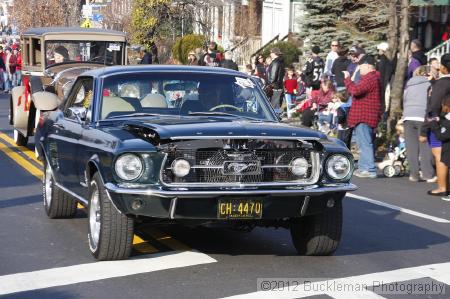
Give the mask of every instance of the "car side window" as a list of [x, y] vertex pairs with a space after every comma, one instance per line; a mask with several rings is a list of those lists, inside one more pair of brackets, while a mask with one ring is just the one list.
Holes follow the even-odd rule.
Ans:
[[73, 88], [68, 97], [65, 106], [64, 113], [67, 118], [73, 119], [77, 119], [79, 118], [83, 121], [89, 121], [91, 117], [93, 94], [93, 78], [81, 78], [76, 81]]

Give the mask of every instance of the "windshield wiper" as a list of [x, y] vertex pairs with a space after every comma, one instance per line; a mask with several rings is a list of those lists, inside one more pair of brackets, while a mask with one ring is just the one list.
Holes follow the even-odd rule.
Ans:
[[242, 118], [254, 121], [262, 122], [269, 121], [269, 120], [255, 118], [247, 116], [238, 115], [229, 113], [215, 111], [212, 111], [208, 112], [189, 112], [188, 114], [191, 116], [228, 116], [238, 118]]

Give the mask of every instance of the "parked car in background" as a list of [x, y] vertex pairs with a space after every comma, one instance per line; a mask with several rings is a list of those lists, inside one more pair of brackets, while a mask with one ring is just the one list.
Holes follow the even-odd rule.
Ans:
[[34, 105], [42, 111], [51, 111], [37, 129], [37, 147], [44, 165], [43, 192], [45, 210], [50, 218], [74, 217], [78, 201], [87, 207], [89, 249], [98, 260], [126, 259], [131, 251], [134, 222], [139, 218], [150, 222], [185, 223], [191, 225], [217, 224], [249, 229], [259, 226], [284, 227], [290, 229], [294, 245], [301, 255], [329, 255], [335, 251], [340, 241], [342, 226], [342, 201], [347, 191], [355, 190], [356, 186], [350, 182], [354, 166], [352, 156], [345, 145], [329, 138], [320, 132], [280, 123], [262, 89], [248, 76], [239, 72], [217, 68], [174, 66], [127, 66], [90, 70], [78, 76], [65, 101], [60, 106], [58, 96], [48, 92], [36, 92]]
[[33, 28], [24, 32], [21, 37], [21, 44], [23, 64], [23, 86], [16, 87], [11, 91], [10, 100], [10, 123], [14, 128], [14, 140], [17, 145], [27, 145], [28, 137], [33, 136], [36, 124], [39, 120], [40, 115], [33, 102], [33, 94], [43, 90], [57, 94], [61, 102], [64, 98], [64, 94], [70, 87], [70, 82], [80, 73], [87, 70], [108, 65], [121, 65], [126, 64], [126, 38], [124, 32], [96, 29], [54, 27], [46, 28]]

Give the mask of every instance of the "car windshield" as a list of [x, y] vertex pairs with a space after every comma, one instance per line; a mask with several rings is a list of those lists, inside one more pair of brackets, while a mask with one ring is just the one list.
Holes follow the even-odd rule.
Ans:
[[100, 120], [111, 118], [130, 117], [161, 115], [209, 117], [213, 116], [227, 118], [247, 119], [259, 121], [277, 121], [274, 113], [260, 88], [252, 79], [237, 75], [204, 73], [196, 72], [173, 72], [171, 73], [140, 73], [117, 75], [105, 78], [103, 84]]
[[123, 63], [124, 43], [117, 42], [97, 41], [60, 41], [46, 41], [46, 67], [62, 63], [73, 62], [93, 62], [108, 65], [122, 65]]

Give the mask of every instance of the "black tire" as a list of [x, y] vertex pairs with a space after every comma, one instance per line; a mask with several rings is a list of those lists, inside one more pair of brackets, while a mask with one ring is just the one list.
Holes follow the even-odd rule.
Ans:
[[28, 137], [24, 136], [21, 132], [15, 129], [14, 130], [14, 138], [13, 136], [14, 141], [17, 146], [26, 146], [28, 142]]
[[342, 223], [343, 219], [342, 214], [342, 201], [343, 195], [335, 196], [335, 203], [333, 207], [329, 208], [327, 207], [323, 213], [292, 219], [291, 228], [291, 236], [295, 247], [300, 255], [313, 256], [323, 256], [332, 255], [337, 248], [340, 242], [342, 230]]
[[10, 108], [9, 115], [9, 124], [11, 125], [15, 124], [13, 122], [14, 117], [13, 112], [13, 105], [12, 94], [10, 94], [9, 97]]
[[52, 219], [57, 218], [69, 218], [74, 217], [77, 211], [77, 201], [69, 195], [55, 185], [55, 182], [49, 167], [44, 158], [43, 192], [44, 205], [47, 216]]
[[134, 220], [118, 211], [110, 200], [102, 182], [100, 175], [95, 172], [90, 183], [89, 194], [88, 219], [88, 228], [89, 232], [88, 236], [90, 251], [97, 260], [116, 260], [127, 259], [130, 255], [132, 247], [132, 243], [134, 226]]

